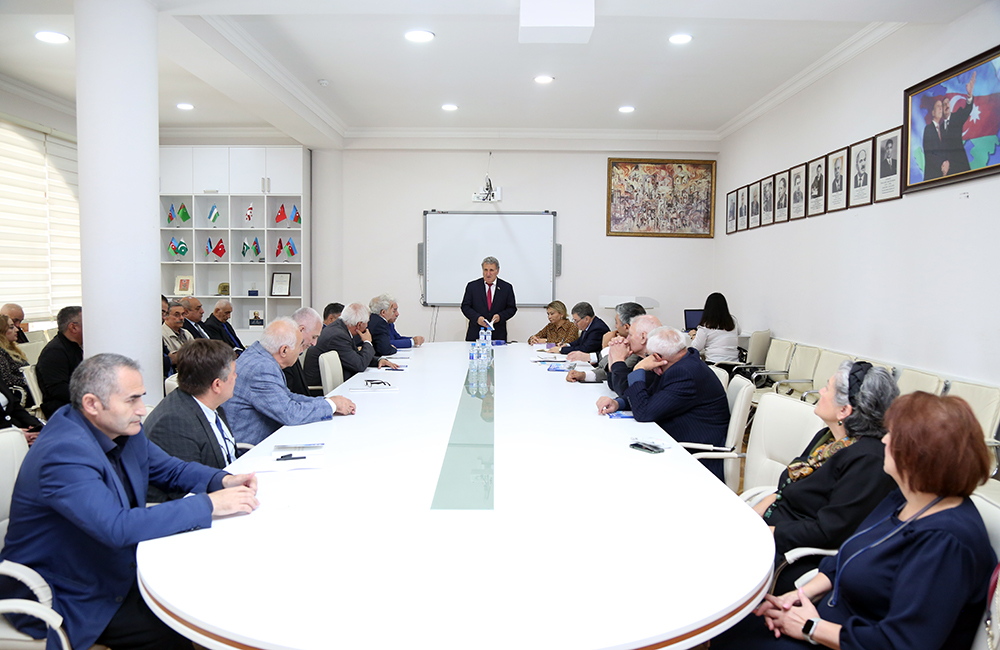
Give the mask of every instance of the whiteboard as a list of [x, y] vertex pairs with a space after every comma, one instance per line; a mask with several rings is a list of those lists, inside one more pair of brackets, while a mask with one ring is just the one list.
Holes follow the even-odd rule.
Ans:
[[481, 262], [487, 255], [497, 258], [500, 264], [499, 277], [513, 285], [518, 306], [544, 306], [553, 300], [555, 267], [555, 212], [514, 213], [434, 212], [424, 212], [424, 291], [423, 304], [434, 306], [460, 306], [467, 283], [482, 277]]

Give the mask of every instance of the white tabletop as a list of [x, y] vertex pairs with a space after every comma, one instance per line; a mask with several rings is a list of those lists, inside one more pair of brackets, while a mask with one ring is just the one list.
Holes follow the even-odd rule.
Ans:
[[[774, 546], [764, 522], [675, 442], [663, 454], [651, 455], [628, 448], [631, 437], [665, 436], [656, 425], [597, 416], [595, 401], [609, 392], [605, 384], [568, 384], [564, 375], [528, 361], [533, 351], [524, 344], [496, 349], [494, 509], [440, 511], [431, 507], [468, 368], [467, 343], [437, 343], [402, 352], [405, 372], [365, 371], [336, 390], [357, 403], [357, 414], [310, 425], [283, 428], [233, 464], [231, 472], [259, 469], [259, 509], [250, 515], [215, 521], [212, 528], [141, 543], [138, 552], [140, 585], [152, 608], [174, 628], [209, 648], [241, 647], [294, 649], [431, 647], [449, 649], [692, 647], [733, 624], [756, 603], [770, 576]], [[271, 459], [273, 443], [325, 442], [325, 449], [317, 469], [293, 469]], [[372, 377], [389, 381], [395, 390], [381, 394], [350, 392]], [[470, 470], [470, 486], [481, 491], [486, 460]]]

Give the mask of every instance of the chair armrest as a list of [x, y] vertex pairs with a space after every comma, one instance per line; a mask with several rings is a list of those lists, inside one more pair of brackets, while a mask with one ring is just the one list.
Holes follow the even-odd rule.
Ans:
[[760, 502], [765, 497], [777, 491], [777, 486], [760, 486], [744, 491], [740, 496], [748, 505], [753, 506]]
[[13, 393], [20, 394], [19, 402], [22, 407], [25, 406], [27, 397], [27, 391], [23, 387], [19, 386], [8, 386], [9, 390]]
[[63, 619], [55, 610], [34, 601], [23, 599], [5, 599], [0, 601], [0, 615], [9, 613], [29, 615], [41, 620], [49, 627], [57, 632], [63, 650], [72, 650], [70, 643], [62, 627]]
[[757, 371], [752, 374], [751, 379], [753, 379], [759, 376], [785, 375], [789, 374], [787, 370], [782, 371], [778, 370], [769, 371], [765, 370], [760, 370], [762, 371]]
[[803, 393], [800, 397], [800, 401], [806, 401], [807, 397], [813, 395], [818, 395], [819, 391], [820, 390], [810, 390]]
[[721, 451], [719, 452], [700, 452], [691, 454], [692, 458], [700, 460], [705, 459], [720, 459], [724, 460], [745, 458], [747, 456], [742, 453], [738, 453], [734, 451]]
[[0, 561], [0, 575], [8, 576], [22, 583], [32, 591], [40, 604], [51, 609], [52, 599], [52, 594], [51, 589], [42, 576], [29, 567], [9, 560]]
[[242, 450], [247, 451], [254, 448], [255, 444], [242, 442], [237, 442], [235, 446], [238, 449]]
[[838, 549], [824, 549], [813, 547], [799, 547], [788, 551], [784, 554], [785, 560], [789, 565], [793, 564], [801, 558], [813, 556], [833, 556], [838, 553]]
[[775, 382], [773, 388], [775, 392], [778, 392], [780, 386], [788, 384], [807, 384], [812, 385], [814, 380], [808, 379], [786, 379]]
[[717, 452], [733, 452], [735, 449], [728, 447], [719, 447], [707, 444], [688, 442], [681, 442], [680, 444], [684, 449]]

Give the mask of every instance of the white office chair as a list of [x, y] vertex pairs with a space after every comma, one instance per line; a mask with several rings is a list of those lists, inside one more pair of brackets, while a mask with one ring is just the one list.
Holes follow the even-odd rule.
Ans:
[[[1000, 482], [990, 479], [983, 485], [976, 489], [971, 498], [977, 508], [984, 523], [993, 549], [1000, 557]], [[972, 646], [973, 650], [993, 650], [1000, 647], [1000, 588], [989, 603], [988, 601], [984, 625], [980, 626]]]
[[[29, 342], [41, 342], [43, 345], [49, 341], [49, 339], [46, 334], [44, 330], [32, 330], [24, 334]], [[21, 344], [22, 346], [25, 344]]]
[[695, 443], [681, 443], [685, 448], [706, 451], [692, 454], [696, 459], [723, 459], [725, 483], [735, 492], [739, 492], [740, 470], [742, 459], [746, 456], [741, 451], [743, 438], [752, 402], [754, 386], [747, 378], [734, 374], [727, 389], [727, 396], [730, 412], [730, 420], [724, 448]]
[[[819, 400], [819, 390], [825, 386], [832, 375], [836, 373], [842, 363], [846, 361], [854, 362], [854, 358], [848, 355], [823, 349], [820, 354], [810, 382], [791, 386], [795, 390], [789, 395], [798, 397], [804, 401], [814, 404]], [[781, 388], [776, 387], [776, 392], [786, 394]], [[787, 382], [790, 386], [794, 382]], [[778, 382], [784, 385], [785, 382]]]
[[335, 351], [330, 351], [320, 355], [318, 359], [323, 393], [326, 395], [344, 382], [343, 373], [343, 369], [339, 358], [339, 354]]
[[21, 367], [21, 371], [25, 378], [26, 383], [33, 399], [35, 405], [31, 410], [36, 416], [41, 417], [41, 413], [40, 406], [43, 400], [42, 392], [39, 383], [37, 379], [36, 370], [34, 365], [30, 365]]
[[47, 344], [47, 342], [43, 340], [20, 344], [19, 347], [25, 355], [25, 357], [30, 365], [35, 365], [42, 350]]
[[720, 381], [724, 389], [728, 389], [729, 379], [729, 374], [724, 368], [714, 365], [710, 365], [709, 367], [716, 375]]
[[763, 367], [765, 363], [771, 340], [771, 334], [770, 330], [754, 331], [750, 336], [745, 363], [723, 362], [718, 362], [715, 364], [723, 368], [731, 373], [736, 366], [752, 366]]
[[175, 373], [164, 380], [164, 396], [168, 395], [178, 388], [178, 375]]
[[896, 381], [901, 395], [904, 395], [919, 391], [927, 392], [936, 395], [940, 395], [944, 387], [944, 381], [936, 375], [908, 368], [904, 368], [899, 371]]

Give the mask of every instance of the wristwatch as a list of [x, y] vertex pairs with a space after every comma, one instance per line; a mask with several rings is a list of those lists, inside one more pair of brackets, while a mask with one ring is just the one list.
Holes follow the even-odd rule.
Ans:
[[818, 642], [813, 637], [814, 634], [821, 620], [820, 618], [813, 618], [806, 621], [802, 628], [802, 633], [805, 639], [812, 645], [818, 645]]

